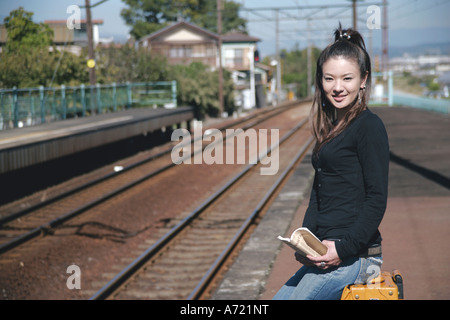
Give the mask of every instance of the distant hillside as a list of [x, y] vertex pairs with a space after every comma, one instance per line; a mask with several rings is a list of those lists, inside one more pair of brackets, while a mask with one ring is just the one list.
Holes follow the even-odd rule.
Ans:
[[[434, 43], [420, 44], [408, 46], [397, 46], [394, 44], [389, 44], [389, 58], [402, 57], [406, 53], [411, 56], [415, 57], [421, 55], [450, 55], [450, 42], [448, 43]], [[373, 55], [381, 55], [381, 48], [378, 46], [373, 48]]]
[[397, 47], [393, 45], [389, 47], [389, 57], [394, 58], [392, 57], [397, 57], [402, 56], [406, 53], [412, 56], [417, 56], [426, 54], [433, 55], [450, 55], [450, 43], [428, 43], [430, 44], [425, 44], [410, 46], [401, 47]]
[[[408, 53], [412, 56], [416, 56], [424, 54], [450, 55], [450, 28], [418, 28], [416, 29], [398, 29], [389, 31], [389, 58], [403, 56], [404, 53]], [[377, 32], [374, 32], [373, 45], [374, 55], [381, 55], [381, 30]]]

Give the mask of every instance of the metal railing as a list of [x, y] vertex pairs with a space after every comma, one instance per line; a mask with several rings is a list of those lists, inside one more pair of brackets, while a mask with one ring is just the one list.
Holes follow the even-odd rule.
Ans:
[[439, 99], [419, 96], [402, 92], [396, 91], [394, 94], [394, 104], [408, 106], [415, 108], [431, 111], [442, 113], [448, 115], [450, 114], [450, 99]]
[[176, 81], [162, 81], [158, 82], [148, 82], [100, 85], [62, 86], [58, 88], [26, 88], [0, 89], [0, 130], [34, 125], [54, 121], [118, 111], [133, 107], [158, 106], [173, 108], [177, 107], [176, 94], [177, 89]]
[[376, 72], [372, 73], [373, 77], [372, 80], [373, 86], [371, 96], [370, 104], [375, 105], [383, 105], [387, 104], [389, 106], [402, 105], [445, 114], [450, 114], [450, 99], [439, 99], [416, 95], [399, 91], [400, 90], [394, 90], [393, 85], [393, 71], [389, 71], [384, 73]]

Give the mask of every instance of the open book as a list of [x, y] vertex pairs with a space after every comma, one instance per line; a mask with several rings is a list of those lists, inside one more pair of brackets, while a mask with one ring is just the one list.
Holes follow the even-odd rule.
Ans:
[[294, 230], [290, 238], [284, 238], [278, 235], [278, 239], [282, 241], [295, 250], [301, 255], [305, 257], [309, 254], [310, 255], [316, 257], [321, 256], [326, 254], [328, 249], [309, 229], [302, 227]]

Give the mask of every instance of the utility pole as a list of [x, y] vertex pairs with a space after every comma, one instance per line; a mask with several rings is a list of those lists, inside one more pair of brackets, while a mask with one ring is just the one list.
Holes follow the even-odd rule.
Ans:
[[382, 37], [382, 72], [384, 73], [388, 71], [388, 27], [387, 6], [387, 0], [383, 0], [383, 21], [382, 28], [383, 32]]
[[311, 50], [311, 44], [310, 25], [310, 20], [308, 20], [307, 27], [308, 25], [307, 38], [307, 96], [310, 97], [311, 95], [312, 79]]
[[217, 22], [218, 44], [219, 63], [218, 82], [219, 104], [219, 112], [221, 116], [224, 111], [224, 107], [223, 86], [223, 80], [222, 57], [222, 4], [221, 0], [217, 0]]
[[349, 0], [352, 1], [352, 5], [353, 19], [353, 29], [356, 30], [357, 30], [357, 6], [356, 2], [359, 1], [363, 1], [361, 0]]
[[[86, 14], [87, 25], [88, 47], [88, 52], [89, 60], [94, 61], [95, 61], [94, 52], [93, 37], [92, 28], [92, 24], [90, 0], [85, 0]], [[96, 79], [95, 64], [92, 65], [94, 66], [89, 66], [89, 73], [90, 85], [95, 85], [96, 83]]]
[[276, 93], [277, 91], [277, 103], [281, 102], [280, 101], [281, 89], [281, 63], [279, 39], [279, 11], [280, 10], [276, 9], [276, 46], [277, 66], [277, 81], [276, 79], [277, 88]]

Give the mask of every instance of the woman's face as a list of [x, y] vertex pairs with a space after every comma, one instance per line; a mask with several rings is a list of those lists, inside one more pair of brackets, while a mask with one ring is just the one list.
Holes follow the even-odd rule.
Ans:
[[341, 109], [348, 107], [357, 97], [360, 89], [364, 87], [367, 78], [367, 74], [362, 80], [361, 77], [358, 65], [354, 60], [341, 57], [331, 57], [322, 66], [323, 79], [322, 80], [322, 85], [327, 98], [336, 108]]

